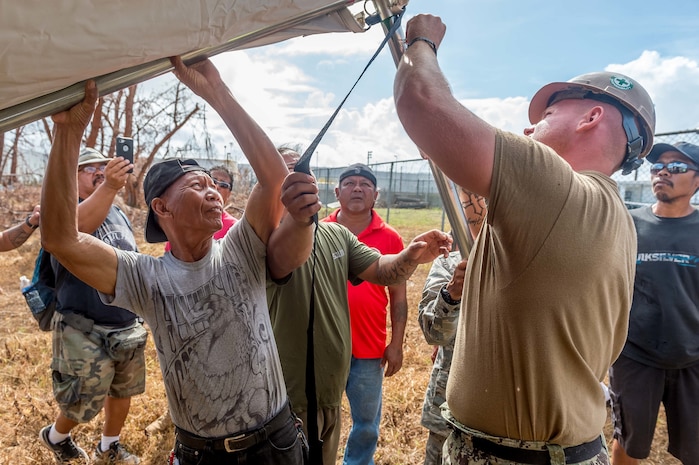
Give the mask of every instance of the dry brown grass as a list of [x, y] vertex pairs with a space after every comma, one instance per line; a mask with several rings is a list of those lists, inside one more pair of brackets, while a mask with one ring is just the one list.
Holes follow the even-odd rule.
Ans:
[[[37, 435], [40, 428], [52, 422], [57, 411], [51, 392], [50, 370], [51, 346], [50, 334], [38, 330], [19, 291], [19, 275], [31, 275], [35, 255], [39, 246], [39, 234], [35, 234], [25, 245], [16, 250], [0, 255], [0, 331], [0, 462], [16, 465], [52, 464], [46, 450], [38, 444]], [[409, 314], [403, 368], [398, 374], [385, 380], [383, 418], [379, 443], [375, 458], [377, 465], [422, 464], [426, 433], [419, 423], [424, 391], [429, 378], [431, 348], [424, 341], [417, 323], [417, 305], [428, 268], [422, 265], [408, 282]], [[143, 429], [166, 410], [165, 396], [154, 348], [150, 339], [147, 348], [147, 388], [145, 394], [133, 398], [131, 411], [121, 439], [134, 452], [141, 456], [145, 465], [163, 464], [173, 442], [172, 431], [146, 438]], [[38, 191], [34, 189], [18, 189], [14, 193], [2, 192], [0, 207], [0, 228], [10, 226], [26, 214], [38, 200]], [[661, 413], [651, 457], [641, 463], [657, 465], [675, 465], [681, 463], [667, 454], [666, 427]], [[79, 426], [73, 432], [76, 441], [85, 448], [92, 448], [101, 433], [102, 415], [87, 424]], [[397, 227], [407, 240], [422, 231], [440, 225], [440, 214], [433, 214], [433, 223]], [[138, 239], [142, 238], [143, 212], [131, 212]], [[138, 245], [144, 253], [160, 254], [163, 247], [142, 243]], [[391, 211], [391, 220], [423, 215], [404, 211]], [[349, 414], [344, 401], [344, 419], [342, 445], [349, 429]]]

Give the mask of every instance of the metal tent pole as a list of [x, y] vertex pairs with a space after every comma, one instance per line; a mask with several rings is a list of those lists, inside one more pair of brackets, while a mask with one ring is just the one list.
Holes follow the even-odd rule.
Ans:
[[[473, 240], [470, 233], [465, 215], [458, 196], [458, 188], [431, 160], [427, 159], [434, 178], [448, 219], [452, 229], [452, 234], [459, 245], [462, 258], [467, 257], [473, 244]], [[407, 5], [408, 0], [374, 0], [375, 6], [382, 20], [382, 24], [385, 34], [391, 26], [384, 20], [391, 17], [396, 8], [401, 8]], [[403, 53], [404, 34], [401, 27], [394, 35], [388, 43], [396, 66], [398, 66]]]

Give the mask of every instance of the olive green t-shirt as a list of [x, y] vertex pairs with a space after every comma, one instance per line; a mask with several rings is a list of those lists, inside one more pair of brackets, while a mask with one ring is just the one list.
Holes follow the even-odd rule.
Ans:
[[[347, 281], [357, 284], [363, 281], [357, 277], [380, 257], [379, 253], [363, 244], [345, 227], [337, 223], [321, 222], [317, 224], [314, 299], [314, 319], [315, 373], [318, 408], [340, 406], [348, 375], [351, 358], [351, 338], [347, 292]], [[290, 280], [281, 286], [268, 281], [267, 295], [271, 319], [289, 397], [294, 411], [306, 411], [305, 377], [307, 337], [313, 267], [313, 255], [307, 262], [292, 273]]]
[[619, 195], [615, 182], [605, 174], [589, 171], [577, 173], [551, 149], [528, 138], [498, 131], [487, 221], [470, 254], [452, 366], [447, 388], [447, 402], [454, 416], [466, 426], [497, 436], [549, 442], [567, 446], [584, 443], [600, 435], [606, 419], [605, 401], [599, 383], [624, 346], [634, 283], [636, 238], [633, 223]]

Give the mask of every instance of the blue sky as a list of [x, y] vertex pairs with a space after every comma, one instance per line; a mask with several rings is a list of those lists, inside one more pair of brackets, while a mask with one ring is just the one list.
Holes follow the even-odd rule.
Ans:
[[[662, 3], [646, 1], [614, 2], [595, 0], [580, 2], [501, 0], [466, 2], [462, 0], [410, 0], [405, 19], [422, 12], [441, 16], [447, 27], [446, 36], [439, 51], [439, 61], [456, 97], [466, 106], [493, 125], [519, 133], [528, 123], [526, 116], [530, 97], [543, 85], [592, 71], [609, 70], [626, 73], [639, 81], [654, 98], [658, 118], [656, 131], [663, 132], [699, 127], [699, 2], [680, 0]], [[213, 58], [224, 78], [241, 102], [267, 131], [275, 143], [309, 144], [346, 93], [382, 39], [381, 27], [376, 26], [364, 34], [331, 34], [295, 39], [278, 44], [246, 51], [226, 53]], [[387, 49], [379, 56], [358, 86], [319, 147], [314, 165], [338, 166], [366, 160], [367, 151], [372, 151], [372, 161], [377, 162], [416, 158], [417, 150], [404, 133], [396, 117], [391, 88], [396, 68]], [[232, 138], [212, 113], [207, 120], [215, 147], [238, 152]]]

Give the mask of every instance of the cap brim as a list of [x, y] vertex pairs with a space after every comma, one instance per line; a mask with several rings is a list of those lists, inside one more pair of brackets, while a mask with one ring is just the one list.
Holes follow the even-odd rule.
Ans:
[[95, 156], [79, 162], [77, 166], [79, 167], [84, 165], [96, 163], [106, 163], [110, 160], [109, 159], [104, 157], [99, 157]]
[[652, 163], [655, 163], [662, 154], [669, 151], [673, 151], [681, 153], [686, 156], [688, 156], [676, 147], [672, 145], [664, 143], [660, 143], [654, 145], [649, 153], [646, 157], [647, 160]]
[[145, 238], [148, 243], [158, 243], [167, 242], [167, 238], [165, 234], [158, 224], [153, 211], [149, 206], [146, 222], [144, 234]]
[[542, 87], [532, 98], [529, 107], [528, 113], [530, 124], [536, 124], [541, 120], [552, 95], [558, 92], [576, 86], [568, 82], [553, 82]]

